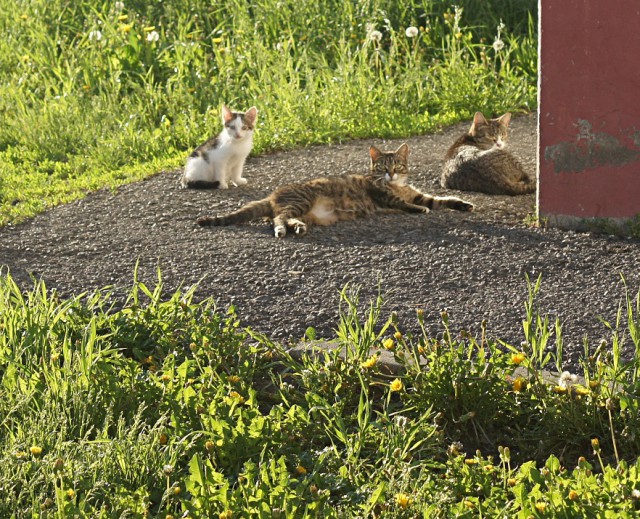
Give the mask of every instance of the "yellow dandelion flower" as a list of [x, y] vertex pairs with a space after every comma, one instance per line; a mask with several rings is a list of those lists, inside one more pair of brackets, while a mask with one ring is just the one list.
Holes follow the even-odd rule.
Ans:
[[594, 452], [598, 453], [601, 450], [598, 438], [594, 438], [591, 440], [591, 444], [594, 450]]
[[221, 37], [217, 37], [212, 39], [212, 43], [217, 44], [221, 43], [223, 40], [223, 38]]
[[33, 456], [37, 457], [41, 456], [42, 452], [43, 452], [43, 448], [38, 446], [33, 446], [29, 448], [30, 452]]
[[577, 501], [579, 498], [579, 494], [575, 490], [571, 490], [568, 495], [569, 499], [572, 501]]
[[209, 440], [205, 442], [205, 449], [210, 452], [214, 450], [215, 446], [214, 442], [210, 440]]
[[472, 501], [468, 500], [465, 500], [464, 503], [465, 507], [469, 508], [470, 509], [474, 509], [476, 505]]
[[173, 488], [173, 494], [177, 496], [178, 495], [180, 495], [182, 490], [180, 486], [177, 486]]
[[477, 464], [477, 462], [476, 460], [472, 458], [467, 458], [469, 459], [465, 459], [465, 464], [469, 466], [472, 466]]
[[397, 378], [391, 382], [390, 386], [390, 390], [393, 392], [398, 392], [403, 390], [404, 386], [401, 380]]
[[486, 465], [483, 467], [485, 471], [490, 472], [494, 470], [494, 466], [489, 464], [490, 465]]
[[235, 375], [230, 375], [227, 377], [227, 381], [233, 384], [239, 383], [241, 379], [239, 376]]
[[563, 394], [567, 393], [567, 388], [563, 386], [557, 385], [553, 387], [552, 391], [557, 394]]
[[514, 478], [510, 478], [507, 480], [507, 484], [511, 487], [513, 487], [517, 484], [517, 480]]
[[143, 28], [143, 31], [147, 33], [154, 31], [156, 30], [155, 26], [148, 26]]
[[411, 503], [411, 497], [406, 494], [402, 493], [398, 493], [395, 497], [396, 504], [400, 507], [404, 509], [408, 507]]
[[295, 472], [300, 475], [305, 475], [309, 472], [307, 470], [304, 466], [300, 465], [297, 465], [295, 469]]
[[229, 394], [230, 397], [235, 400], [242, 404], [243, 403], [245, 402], [245, 398], [237, 392], [235, 391], [231, 391]]
[[219, 519], [232, 519], [233, 513], [231, 510], [225, 510], [218, 515]]
[[70, 489], [66, 491], [65, 496], [68, 500], [72, 500], [75, 496], [75, 491], [72, 489]]
[[526, 359], [526, 355], [524, 353], [520, 352], [519, 353], [513, 354], [511, 358], [513, 364], [519, 365], [520, 364]]
[[600, 385], [600, 382], [597, 380], [590, 380], [589, 382], [589, 386], [591, 389], [595, 389], [596, 388]]
[[526, 380], [521, 377], [517, 377], [513, 382], [513, 391], [516, 392], [521, 392], [526, 386]]
[[16, 458], [20, 459], [25, 457], [27, 456], [27, 452], [23, 451], [17, 451], [15, 454]]
[[120, 26], [118, 30], [121, 32], [126, 33], [130, 32], [133, 26], [133, 24], [124, 24]]
[[383, 342], [383, 347], [387, 350], [393, 350], [395, 346], [393, 339], [389, 338], [384, 341]]
[[123, 21], [128, 19], [128, 15], [124, 14], [120, 15], [119, 15], [117, 19], [119, 20], [117, 21]]
[[577, 385], [573, 387], [574, 392], [578, 395], [583, 396], [590, 394], [590, 390], [589, 389], [585, 387], [580, 385]]
[[403, 334], [399, 331], [396, 331], [394, 335], [394, 336], [397, 340], [401, 340], [403, 338]]
[[161, 433], [159, 436], [158, 441], [160, 444], [161, 445], [166, 445], [168, 442], [169, 437], [168, 436], [166, 433]]
[[535, 505], [536, 510], [541, 513], [544, 513], [546, 510], [547, 504], [544, 502], [537, 502]]
[[168, 374], [163, 374], [162, 377], [162, 381], [166, 383], [172, 380], [172, 377]]
[[361, 367], [364, 369], [370, 369], [374, 367], [377, 363], [378, 361], [378, 357], [377, 355], [373, 355], [368, 359], [362, 363], [361, 362]]

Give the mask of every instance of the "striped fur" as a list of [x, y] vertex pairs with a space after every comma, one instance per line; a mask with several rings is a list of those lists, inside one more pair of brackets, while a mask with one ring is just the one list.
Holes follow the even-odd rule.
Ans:
[[451, 146], [446, 154], [441, 179], [441, 185], [446, 188], [464, 191], [473, 191], [501, 195], [520, 195], [535, 192], [536, 185], [515, 157], [505, 149], [510, 118], [508, 113], [496, 119], [488, 120], [478, 111], [475, 115], [469, 132], [462, 136]]
[[300, 235], [305, 233], [309, 225], [332, 225], [340, 221], [351, 220], [368, 216], [379, 210], [385, 209], [416, 213], [427, 213], [430, 209], [449, 208], [464, 211], [472, 211], [473, 205], [455, 197], [437, 197], [425, 194], [406, 184], [408, 173], [407, 161], [409, 150], [407, 145], [403, 144], [394, 152], [382, 152], [374, 147], [370, 148], [371, 165], [369, 175], [348, 175], [340, 177], [318, 178], [302, 183], [283, 186], [262, 200], [251, 202], [236, 211], [217, 217], [203, 216], [196, 221], [200, 226], [222, 226], [238, 224], [262, 217], [273, 218], [275, 237], [284, 237], [290, 229]]

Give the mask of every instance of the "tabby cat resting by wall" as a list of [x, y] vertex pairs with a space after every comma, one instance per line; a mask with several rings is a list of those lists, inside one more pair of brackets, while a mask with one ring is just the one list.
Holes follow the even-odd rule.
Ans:
[[289, 229], [300, 235], [305, 233], [309, 225], [332, 225], [341, 220], [351, 220], [370, 215], [381, 209], [390, 209], [414, 213], [426, 213], [430, 210], [443, 207], [464, 211], [471, 211], [474, 205], [455, 197], [437, 197], [425, 194], [406, 184], [408, 173], [407, 163], [409, 148], [405, 143], [394, 152], [382, 152], [374, 147], [370, 148], [371, 167], [368, 175], [347, 175], [342, 177], [318, 178], [302, 183], [283, 186], [262, 200], [250, 202], [238, 210], [222, 216], [214, 217], [205, 216], [198, 219], [197, 223], [202, 226], [223, 226], [236, 224], [262, 217], [273, 218], [275, 237], [284, 237]]
[[252, 148], [253, 140], [253, 131], [257, 118], [257, 110], [254, 106], [245, 112], [234, 112], [225, 106], [222, 106], [222, 120], [224, 127], [220, 134], [210, 139], [195, 149], [187, 160], [181, 183], [183, 187], [196, 188], [214, 188], [227, 189], [230, 181], [237, 186], [246, 184], [247, 180], [242, 177], [244, 163]]
[[475, 191], [491, 194], [520, 195], [535, 192], [536, 184], [527, 174], [517, 159], [505, 149], [511, 113], [507, 113], [499, 118], [487, 120], [482, 113], [476, 112], [470, 130], [453, 144], [446, 153], [441, 179], [441, 185], [446, 188], [464, 191]]

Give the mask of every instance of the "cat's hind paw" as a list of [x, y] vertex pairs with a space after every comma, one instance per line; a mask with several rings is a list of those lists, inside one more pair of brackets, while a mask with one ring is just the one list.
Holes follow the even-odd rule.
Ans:
[[274, 233], [275, 237], [280, 238], [282, 238], [286, 236], [287, 232], [286, 227], [282, 225], [278, 225], [274, 227]]

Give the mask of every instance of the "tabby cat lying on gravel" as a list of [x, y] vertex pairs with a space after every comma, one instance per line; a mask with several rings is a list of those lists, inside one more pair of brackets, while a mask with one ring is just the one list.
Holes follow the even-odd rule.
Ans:
[[488, 120], [478, 111], [474, 117], [470, 130], [462, 136], [451, 146], [446, 155], [440, 184], [446, 188], [467, 191], [475, 191], [489, 194], [520, 195], [535, 192], [536, 186], [516, 158], [505, 149], [511, 113], [507, 113], [498, 118]]
[[341, 220], [351, 220], [370, 215], [381, 209], [390, 209], [414, 213], [428, 213], [430, 209], [445, 207], [462, 211], [471, 211], [474, 205], [455, 197], [439, 197], [425, 194], [406, 184], [408, 173], [407, 161], [409, 150], [407, 144], [403, 144], [394, 152], [383, 152], [374, 147], [370, 148], [371, 167], [368, 175], [349, 175], [341, 177], [317, 178], [303, 183], [286, 185], [276, 190], [266, 198], [248, 203], [237, 211], [218, 217], [199, 217], [197, 223], [202, 226], [225, 226], [249, 221], [261, 217], [273, 218], [275, 237], [285, 237], [288, 228], [300, 235], [305, 233], [309, 225], [332, 225]]

